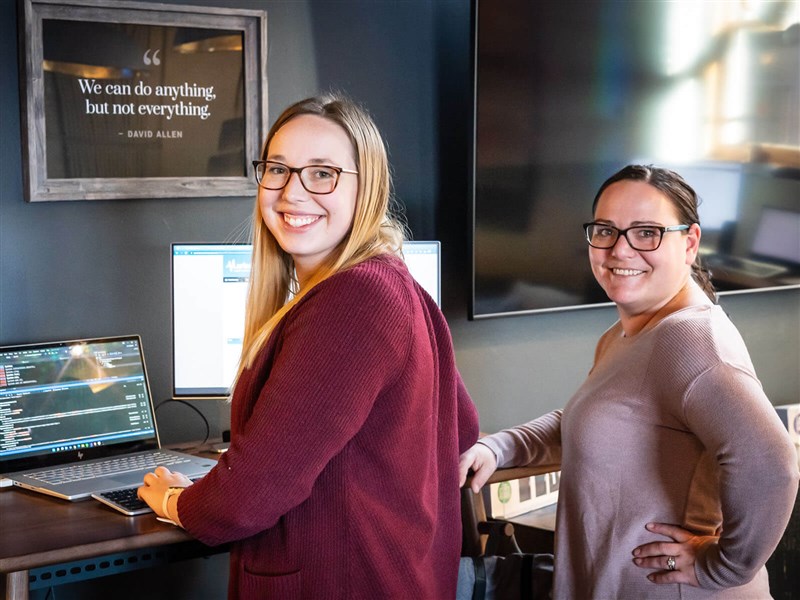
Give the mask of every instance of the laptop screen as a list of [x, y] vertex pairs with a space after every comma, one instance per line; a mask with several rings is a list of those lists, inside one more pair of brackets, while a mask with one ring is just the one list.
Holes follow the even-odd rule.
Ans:
[[800, 212], [764, 206], [762, 210], [758, 226], [752, 243], [752, 254], [760, 258], [778, 261], [789, 266], [795, 266], [800, 265]]
[[82, 457], [91, 458], [124, 452], [157, 448], [158, 440], [139, 336], [67, 341], [0, 348], [0, 472], [8, 472], [33, 465], [39, 466], [72, 461], [79, 451]]

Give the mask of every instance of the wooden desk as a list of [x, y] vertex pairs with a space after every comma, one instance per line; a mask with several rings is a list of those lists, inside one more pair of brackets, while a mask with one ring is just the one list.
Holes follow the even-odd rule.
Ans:
[[[190, 541], [194, 539], [181, 529], [158, 521], [153, 513], [134, 517], [127, 517], [94, 501], [69, 502], [16, 488], [4, 488], [0, 493], [0, 567], [2, 598], [9, 600], [28, 600], [28, 571], [34, 568], [87, 558], [97, 557], [129, 550], [154, 547]], [[217, 552], [209, 548], [209, 553]]]
[[76, 560], [99, 557], [115, 553], [190, 542], [200, 549], [207, 549], [206, 554], [215, 554], [225, 550], [211, 548], [197, 541], [180, 528], [158, 521], [153, 513], [132, 517], [128, 517], [94, 500], [71, 502], [14, 487], [0, 489], [0, 600], [28, 600], [29, 570]]

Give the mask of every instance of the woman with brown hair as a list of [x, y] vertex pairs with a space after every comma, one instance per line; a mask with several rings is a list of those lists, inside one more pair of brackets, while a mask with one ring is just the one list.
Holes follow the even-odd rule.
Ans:
[[690, 598], [761, 599], [770, 597], [765, 563], [777, 545], [791, 513], [798, 487], [798, 458], [788, 434], [763, 391], [742, 338], [720, 306], [698, 258], [701, 233], [695, 192], [676, 172], [651, 166], [629, 165], [607, 180], [595, 196], [592, 221], [584, 225], [593, 275], [616, 306], [619, 319], [600, 339], [589, 376], [564, 408], [527, 423], [484, 438], [461, 457], [462, 483], [469, 469], [474, 469], [473, 488], [477, 491], [497, 467], [561, 464], [556, 533], [554, 599], [681, 599]]

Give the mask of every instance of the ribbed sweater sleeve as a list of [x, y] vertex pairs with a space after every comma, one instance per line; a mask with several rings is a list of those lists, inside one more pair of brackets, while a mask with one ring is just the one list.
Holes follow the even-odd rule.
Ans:
[[718, 542], [706, 545], [698, 556], [694, 571], [702, 588], [717, 589], [743, 585], [753, 579], [775, 549], [781, 538], [790, 517], [798, 487], [797, 455], [779, 418], [766, 399], [759, 383], [752, 375], [728, 364], [719, 364], [699, 377], [688, 392], [684, 402], [686, 418], [689, 426], [718, 465], [720, 501], [723, 518], [723, 528]]
[[272, 527], [280, 517], [306, 500], [324, 467], [360, 429], [371, 410], [380, 390], [389, 386], [402, 371], [408, 350], [410, 296], [401, 282], [376, 269], [358, 268], [338, 275], [318, 285], [288, 313], [267, 344], [276, 348], [273, 365], [263, 365], [264, 357], [273, 353], [266, 349], [251, 371], [269, 373], [265, 380], [250, 376], [236, 389], [235, 404], [239, 395], [258, 395], [251, 414], [216, 467], [203, 479], [179, 496], [178, 512], [185, 529], [202, 541], [212, 545], [242, 539]]
[[499, 468], [545, 465], [561, 465], [561, 422], [562, 410], [557, 410], [522, 425], [517, 426], [480, 439], [479, 442], [489, 447], [496, 454]]
[[[754, 579], [778, 544], [789, 520], [798, 488], [797, 454], [785, 428], [762, 388], [740, 334], [718, 306], [705, 310], [687, 311], [666, 322], [658, 336], [652, 336], [653, 348], [646, 376], [653, 390], [660, 390], [663, 406], [673, 406], [677, 427], [684, 428], [698, 440], [708, 461], [714, 465], [718, 504], [712, 508], [697, 489], [690, 492], [685, 509], [686, 517], [699, 525], [714, 507], [721, 515], [721, 530], [718, 541], [713, 537], [701, 549], [695, 562], [695, 572], [701, 587], [712, 591], [745, 585]], [[695, 465], [696, 473], [707, 467], [702, 463]], [[676, 456], [673, 463], [682, 464], [684, 459]]]

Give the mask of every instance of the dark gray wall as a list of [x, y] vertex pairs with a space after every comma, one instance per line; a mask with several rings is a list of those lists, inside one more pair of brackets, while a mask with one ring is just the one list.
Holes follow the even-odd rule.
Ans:
[[[470, 322], [466, 319], [469, 282], [468, 240], [471, 108], [470, 11], [468, 0], [262, 0], [216, 0], [181, 2], [176, 3], [265, 9], [268, 13], [268, 80], [270, 118], [294, 100], [335, 86], [366, 103], [384, 132], [394, 168], [396, 195], [404, 204], [417, 239], [439, 237], [444, 248], [444, 308], [452, 329], [459, 366], [480, 411], [482, 430], [493, 431], [562, 406], [589, 369], [596, 338], [616, 318], [612, 308], [597, 308]], [[0, 1], [0, 225], [0, 344], [136, 332], [143, 336], [156, 402], [168, 398], [171, 387], [169, 248], [170, 242], [223, 240], [239, 234], [250, 218], [253, 198], [216, 198], [24, 203], [22, 189], [15, 8], [11, 0]], [[800, 400], [800, 290], [728, 296], [722, 302], [745, 337], [768, 394], [776, 405]], [[160, 428], [167, 443], [191, 441], [205, 433], [200, 419], [179, 403], [159, 410]], [[228, 407], [220, 402], [194, 403], [210, 418], [213, 436], [228, 425]]]

